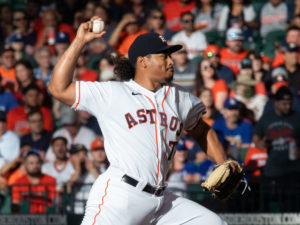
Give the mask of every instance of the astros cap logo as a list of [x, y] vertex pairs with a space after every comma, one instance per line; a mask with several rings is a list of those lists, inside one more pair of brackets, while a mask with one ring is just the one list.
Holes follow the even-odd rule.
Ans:
[[162, 42], [166, 43], [167, 42], [165, 38], [161, 35], [157, 36], [162, 40]]

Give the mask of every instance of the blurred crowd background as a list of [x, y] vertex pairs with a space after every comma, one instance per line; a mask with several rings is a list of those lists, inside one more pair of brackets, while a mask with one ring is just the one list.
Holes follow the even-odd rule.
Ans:
[[[0, 189], [0, 211], [16, 213], [28, 212], [38, 213], [70, 211], [82, 215], [91, 184], [108, 167], [101, 130], [95, 118], [86, 112], [73, 110], [52, 98], [47, 89], [54, 66], [75, 37], [78, 25], [94, 16], [100, 16], [105, 23], [106, 33], [102, 39], [96, 39], [88, 44], [78, 59], [73, 80], [100, 81], [119, 80], [114, 73], [114, 62], [118, 57], [127, 56], [129, 47], [138, 35], [147, 32], [158, 32], [170, 43], [184, 45], [183, 49], [173, 54], [174, 64], [174, 83], [181, 85], [201, 99], [208, 111], [202, 118], [215, 129], [228, 157], [237, 160], [244, 165], [246, 176], [252, 190], [243, 197], [254, 206], [244, 210], [261, 211], [300, 211], [300, 121], [300, 47], [300, 0], [294, 0], [159, 0], [9, 0], [0, 0]], [[215, 165], [189, 136], [185, 135], [180, 141], [168, 177], [169, 189], [179, 194], [214, 207], [211, 199], [203, 194], [200, 185], [214, 169]], [[240, 211], [244, 208], [238, 204], [242, 197], [237, 196], [234, 204], [227, 203], [226, 210]]]

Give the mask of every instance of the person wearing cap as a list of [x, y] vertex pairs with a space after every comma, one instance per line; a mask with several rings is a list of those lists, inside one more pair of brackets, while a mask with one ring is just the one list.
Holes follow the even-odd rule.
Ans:
[[288, 73], [288, 78], [287, 80], [290, 86], [296, 89], [298, 95], [300, 96], [300, 64], [298, 63], [299, 53], [299, 47], [294, 43], [286, 43], [283, 48], [284, 58], [284, 63], [281, 65], [280, 66], [284, 68]]
[[68, 33], [62, 32], [57, 32], [55, 35], [55, 42], [54, 46], [55, 52], [55, 56], [52, 57], [52, 64], [55, 65], [60, 57], [61, 57], [66, 50], [70, 44], [70, 39]]
[[0, 111], [0, 158], [4, 159], [6, 163], [11, 161], [18, 156], [20, 149], [20, 139], [14, 132], [7, 130], [6, 123], [6, 115], [4, 111]]
[[[221, 218], [201, 205], [166, 191], [166, 176], [178, 142], [183, 129], [198, 142], [202, 149], [218, 164], [225, 162], [227, 158], [214, 130], [200, 119], [206, 110], [200, 99], [179, 87], [171, 83], [174, 71], [174, 63], [171, 57], [172, 53], [181, 49], [182, 45], [169, 45], [163, 37], [156, 33], [148, 33], [142, 34], [135, 39], [128, 51], [128, 58], [117, 58], [115, 72], [121, 81], [103, 82], [97, 82], [71, 81], [77, 59], [86, 43], [96, 38], [100, 38], [104, 35], [105, 31], [98, 34], [91, 32], [93, 21], [100, 18], [94, 17], [89, 21], [81, 24], [77, 32], [77, 36], [55, 67], [49, 86], [50, 93], [56, 98], [74, 109], [87, 111], [96, 117], [101, 128], [105, 142], [105, 149], [110, 166], [105, 173], [101, 174], [94, 183], [89, 195], [84, 218], [82, 224], [118, 224], [121, 220], [124, 225], [150, 224], [154, 222], [158, 224], [169, 224], [176, 223], [217, 225], [226, 224]], [[237, 161], [229, 162], [233, 169], [237, 169]], [[105, 204], [101, 204], [103, 198]], [[149, 215], [155, 215], [150, 219]]]
[[2, 82], [2, 78], [0, 75], [0, 110], [5, 112], [6, 114], [12, 109], [19, 106], [19, 105], [14, 95], [10, 92], [5, 90], [5, 86], [3, 86]]
[[231, 89], [231, 93], [230, 96], [233, 97], [244, 104], [248, 110], [249, 108], [254, 115], [254, 117], [255, 121], [259, 121], [258, 120], [262, 115], [264, 110], [265, 104], [266, 104], [268, 99], [267, 96], [256, 91], [256, 87], [258, 82], [252, 78], [250, 74], [244, 73], [240, 73], [237, 78], [238, 79], [230, 84]]
[[233, 70], [231, 69], [227, 66], [223, 65], [220, 61], [220, 50], [218, 46], [214, 44], [209, 44], [211, 45], [208, 45], [204, 52], [204, 58], [208, 59], [212, 65], [215, 69], [216, 73], [217, 74], [219, 79], [223, 79], [226, 83], [226, 84], [230, 84], [231, 82], [235, 80], [235, 76]]
[[196, 57], [200, 57], [207, 46], [207, 43], [206, 38], [202, 31], [198, 30], [195, 30], [194, 25], [194, 19], [195, 19], [194, 15], [190, 12], [186, 12], [180, 15], [180, 23], [182, 27], [182, 30], [177, 33], [172, 37], [171, 41], [173, 44], [181, 42], [182, 44], [183, 42], [186, 47], [186, 49], [188, 54], [188, 58], [191, 60]]
[[106, 155], [104, 147], [104, 141], [101, 137], [97, 137], [91, 144], [90, 149], [91, 150], [90, 153], [92, 157], [92, 161], [95, 167], [96, 167], [100, 174], [104, 173], [107, 169], [109, 165]]
[[216, 120], [212, 126], [218, 135], [219, 139], [223, 145], [225, 149], [227, 149], [229, 155], [233, 156], [235, 158], [243, 161], [247, 150], [249, 148], [252, 141], [252, 127], [251, 123], [241, 117], [241, 103], [234, 98], [229, 98], [224, 102], [223, 117]]
[[[288, 87], [283, 86], [275, 93], [273, 102], [274, 108], [270, 111], [262, 116], [256, 125], [254, 130], [253, 141], [258, 148], [263, 149], [267, 148], [268, 156], [264, 171], [264, 177], [262, 185], [266, 188], [272, 188], [276, 191], [283, 191], [282, 186], [284, 184], [285, 190], [290, 190], [291, 187], [297, 187], [299, 184], [299, 179], [295, 179], [295, 177], [299, 177], [300, 173], [300, 142], [299, 144], [300, 136], [300, 126], [299, 122], [300, 114], [292, 109], [293, 95]], [[289, 210], [294, 211], [296, 208], [292, 200], [288, 203], [290, 208]], [[295, 198], [293, 194], [289, 196], [290, 199]], [[282, 198], [287, 199], [283, 195]], [[269, 197], [267, 201], [271, 201]], [[284, 202], [282, 206], [284, 207]]]
[[184, 47], [179, 51], [175, 52], [171, 55], [174, 61], [174, 83], [184, 87], [191, 92], [193, 91], [194, 86], [195, 74], [197, 70], [197, 64], [194, 60], [189, 60], [187, 51], [185, 47]]
[[228, 47], [223, 48], [220, 52], [220, 59], [221, 63], [227, 66], [233, 70], [236, 76], [238, 75], [240, 62], [247, 56], [248, 52], [248, 51], [243, 49], [243, 41], [244, 39], [242, 30], [239, 28], [230, 28], [227, 30], [226, 37], [226, 46]]

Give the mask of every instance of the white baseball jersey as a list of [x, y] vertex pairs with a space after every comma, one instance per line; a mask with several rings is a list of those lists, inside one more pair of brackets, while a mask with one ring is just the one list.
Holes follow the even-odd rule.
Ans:
[[66, 164], [62, 165], [57, 165], [56, 162], [49, 162], [45, 163], [42, 167], [42, 173], [49, 175], [55, 178], [56, 178], [57, 186], [57, 190], [59, 190], [71, 177], [74, 173], [75, 171], [70, 161], [67, 161]]
[[180, 88], [174, 84], [166, 85], [155, 92], [145, 89], [134, 81], [132, 80], [125, 82], [90, 82], [76, 81], [76, 100], [72, 107], [74, 110], [83, 110], [88, 112], [96, 117], [103, 133], [106, 153], [111, 166], [119, 168], [125, 173], [139, 180], [145, 181], [152, 185], [164, 185], [165, 178], [177, 143], [183, 129], [189, 130], [194, 128], [205, 111], [205, 107], [198, 98]]

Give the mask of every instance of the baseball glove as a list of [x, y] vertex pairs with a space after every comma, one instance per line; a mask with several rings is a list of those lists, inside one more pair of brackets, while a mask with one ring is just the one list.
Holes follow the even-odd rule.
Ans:
[[[232, 160], [229, 160], [217, 166], [215, 169], [207, 179], [207, 180], [200, 185], [206, 190], [210, 191], [212, 194], [212, 196], [216, 198], [221, 200], [225, 200], [229, 199], [231, 195], [235, 192], [242, 182], [247, 183], [244, 178], [244, 173], [241, 165], [237, 162]], [[229, 163], [233, 163], [237, 165], [235, 170], [234, 172], [232, 168]]]

